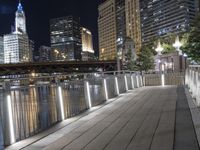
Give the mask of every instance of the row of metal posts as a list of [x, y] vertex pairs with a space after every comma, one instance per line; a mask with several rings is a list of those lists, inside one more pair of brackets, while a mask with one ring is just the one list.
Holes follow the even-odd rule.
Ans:
[[185, 82], [187, 86], [188, 84], [189, 90], [190, 91], [192, 95], [193, 96], [191, 97], [196, 99], [196, 103], [199, 107], [200, 105], [200, 66], [188, 66], [190, 67], [186, 70], [186, 73]]
[[[0, 134], [0, 149], [5, 145], [10, 145], [16, 142], [15, 132], [14, 121], [14, 113], [12, 107], [13, 107], [12, 103], [11, 92], [11, 81], [6, 79], [3, 85], [3, 89], [4, 97], [6, 100], [4, 108], [5, 108], [6, 119], [5, 121], [4, 119], [2, 123], [0, 119], [0, 133], [3, 125], [4, 128], [4, 134], [2, 135]], [[56, 80], [57, 92], [57, 98], [59, 110], [60, 111], [59, 114], [60, 121], [64, 120], [68, 117], [66, 115], [65, 117], [64, 106], [63, 92], [62, 88], [61, 83], [59, 79]], [[84, 89], [86, 104], [88, 109], [89, 109], [93, 106], [92, 105], [90, 90], [90, 84], [88, 80], [86, 78], [84, 81]], [[141, 87], [145, 84], [143, 84], [143, 80], [141, 75], [135, 75], [131, 73], [131, 83], [132, 89]], [[108, 96], [107, 87], [108, 87], [107, 82], [107, 78], [106, 76], [102, 76], [103, 88], [104, 88], [105, 100], [109, 100]], [[118, 96], [121, 94], [119, 90], [119, 87], [117, 75], [114, 75], [115, 81], [115, 89], [117, 93], [117, 97]], [[128, 88], [127, 78], [126, 74], [123, 74], [126, 87], [126, 92], [131, 89]], [[134, 75], [136, 80], [135, 82], [134, 77]], [[136, 81], [136, 85], [135, 83]]]

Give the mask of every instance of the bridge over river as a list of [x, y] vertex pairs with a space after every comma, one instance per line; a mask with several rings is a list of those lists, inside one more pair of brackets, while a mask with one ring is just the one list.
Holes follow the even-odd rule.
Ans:
[[[200, 134], [199, 127], [200, 123], [199, 100], [198, 96], [200, 84], [200, 76], [197, 68], [191, 67], [186, 73], [186, 84], [190, 87], [184, 86], [183, 74], [178, 74], [164, 75], [141, 75], [131, 72], [124, 72], [123, 74], [105, 75], [101, 76], [99, 80], [84, 80], [82, 89], [83, 95], [79, 95], [82, 99], [82, 103], [68, 100], [68, 104], [66, 98], [70, 96], [70, 87], [64, 87], [61, 82], [56, 85], [58, 92], [63, 94], [61, 99], [56, 107], [59, 111], [55, 114], [49, 113], [49, 108], [53, 109], [52, 101], [40, 109], [43, 113], [36, 113], [42, 118], [37, 124], [38, 128], [44, 127], [46, 130], [41, 130], [35, 134], [29, 135], [30, 130], [21, 129], [19, 135], [19, 128], [13, 126], [13, 131], [14, 141], [16, 141], [24, 134], [28, 136], [15, 143], [11, 140], [12, 135], [12, 131], [8, 132], [9, 137], [4, 137], [4, 141], [13, 144], [5, 148], [9, 150], [23, 149], [28, 150], [81, 150], [81, 149], [88, 150], [152, 150], [199, 150]], [[16, 122], [15, 114], [12, 115], [12, 121], [7, 121], [8, 125]], [[80, 91], [80, 86], [76, 83], [75, 92]], [[31, 126], [28, 120], [23, 122], [28, 126]], [[54, 121], [56, 115], [61, 122]], [[157, 80], [161, 80], [154, 85], [152, 83]], [[23, 113], [12, 109], [15, 113]], [[63, 103], [63, 108], [57, 108]], [[69, 95], [64, 94], [66, 89]], [[38, 119], [38, 115], [32, 118]], [[4, 126], [3, 130], [9, 129]], [[11, 103], [13, 100], [11, 93]], [[47, 122], [52, 124], [47, 126]], [[49, 107], [47, 112], [46, 107]], [[46, 119], [48, 115], [48, 122]], [[27, 133], [20, 133], [22, 131]]]

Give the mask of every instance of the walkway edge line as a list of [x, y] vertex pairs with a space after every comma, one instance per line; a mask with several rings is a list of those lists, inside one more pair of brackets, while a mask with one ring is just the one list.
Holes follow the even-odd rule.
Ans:
[[195, 102], [190, 93], [188, 87], [183, 88], [185, 89], [185, 93], [187, 98], [188, 103], [192, 117], [194, 127], [196, 134], [196, 135], [198, 142], [199, 148], [200, 146], [200, 111], [196, 104], [195, 103]]

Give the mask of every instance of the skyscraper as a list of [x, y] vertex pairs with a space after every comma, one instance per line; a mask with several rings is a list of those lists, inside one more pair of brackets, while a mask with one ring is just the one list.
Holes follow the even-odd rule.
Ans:
[[103, 1], [103, 3], [99, 5], [99, 17], [98, 21], [99, 41], [99, 47], [100, 59], [107, 59], [111, 60], [116, 59], [116, 57], [122, 58], [122, 56], [124, 49], [124, 44], [126, 40], [127, 39], [131, 38], [133, 40], [136, 50], [139, 51], [141, 47], [141, 38], [140, 19], [139, 4], [139, 0], [105, 0], [107, 1]]
[[3, 64], [4, 62], [4, 50], [3, 41], [3, 37], [0, 36], [0, 64]]
[[115, 8], [116, 8], [115, 4], [115, 0], [107, 0], [101, 4], [98, 8], [99, 12], [98, 24], [99, 42], [99, 56], [100, 60], [112, 60], [116, 59], [116, 55], [117, 47], [116, 43], [117, 39], [116, 26], [116, 13]]
[[141, 32], [140, 15], [140, 0], [125, 0], [126, 23], [126, 36], [130, 38], [134, 41], [135, 47], [135, 51], [136, 49], [137, 53], [140, 51], [142, 43], [141, 45]]
[[20, 34], [14, 33], [12, 34], [4, 35], [4, 62], [7, 63], [19, 63], [28, 62], [30, 61], [29, 50], [29, 40], [27, 35], [23, 34]]
[[69, 60], [67, 61], [74, 60], [81, 60], [82, 45], [81, 44], [81, 31], [80, 22], [79, 18], [78, 18], [71, 16], [68, 16], [59, 18], [51, 19], [50, 22], [50, 28], [51, 44], [53, 60], [56, 61], [62, 61]]
[[93, 46], [92, 33], [87, 29], [83, 27], [81, 28], [82, 44], [82, 60], [85, 61], [94, 59], [94, 51]]
[[26, 21], [25, 14], [23, 10], [23, 8], [20, 2], [19, 2], [15, 16], [15, 30], [14, 32], [10, 34], [4, 35], [4, 63], [17, 63], [28, 62], [32, 61], [31, 56], [29, 44], [29, 40], [28, 36], [26, 32]]
[[155, 37], [167, 36], [168, 33], [175, 33], [177, 34], [188, 31], [195, 17], [196, 13], [198, 9], [197, 0], [145, 0], [140, 0], [141, 20], [142, 38], [142, 42], [145, 43]]
[[116, 38], [117, 49], [118, 57], [122, 58], [122, 56], [124, 45], [125, 40], [126, 36], [126, 20], [125, 16], [126, 18], [125, 7], [125, 0], [115, 0], [116, 16], [116, 32], [117, 40]]

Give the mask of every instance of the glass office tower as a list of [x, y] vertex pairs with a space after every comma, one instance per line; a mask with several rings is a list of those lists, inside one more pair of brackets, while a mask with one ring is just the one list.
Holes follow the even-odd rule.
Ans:
[[81, 31], [80, 22], [79, 18], [71, 16], [68, 16], [59, 18], [51, 19], [50, 22], [50, 33], [51, 39], [52, 57], [53, 61], [64, 61], [81, 60], [82, 45], [81, 42]]

